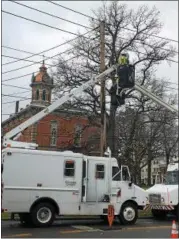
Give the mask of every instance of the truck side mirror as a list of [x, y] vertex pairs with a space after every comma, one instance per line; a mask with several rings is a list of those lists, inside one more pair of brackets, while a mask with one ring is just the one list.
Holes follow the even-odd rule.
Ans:
[[131, 177], [130, 181], [128, 185], [130, 186], [128, 187], [131, 187], [133, 183], [133, 178]]

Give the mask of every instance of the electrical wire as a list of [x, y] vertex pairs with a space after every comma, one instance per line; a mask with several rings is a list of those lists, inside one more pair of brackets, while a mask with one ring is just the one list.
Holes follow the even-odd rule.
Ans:
[[[22, 92], [15, 92], [11, 94], [7, 94], [4, 96], [10, 96], [13, 97], [11, 96], [16, 97], [18, 98], [19, 97], [15, 95], [19, 94], [23, 94], [31, 91], [30, 89]], [[3, 94], [2, 95], [3, 97]]]
[[79, 34], [68, 31], [60, 28], [49, 25], [41, 22], [39, 22], [35, 20], [24, 17], [16, 14], [14, 14], [10, 12], [2, 10], [2, 12], [16, 17], [19, 18], [32, 22], [43, 26], [49, 27], [49, 28], [64, 32], [70, 34], [77, 36], [79, 36]]
[[[56, 2], [53, 2], [49, 0], [44, 0], [47, 1], [49, 3], [50, 3], [63, 8], [65, 9], [81, 15], [91, 19], [99, 22], [99, 20], [86, 14], [80, 12], [75, 10], [68, 7], [66, 7]], [[178, 43], [178, 41], [173, 39], [164, 37], [158, 36], [154, 34], [152, 34], [142, 33], [142, 34], [155, 37], [161, 39], [174, 42], [177, 43]], [[131, 31], [135, 32], [135, 30], [129, 28], [123, 27], [121, 27], [121, 28]], [[109, 25], [112, 25], [108, 23], [106, 23]]]
[[[1, 73], [4, 74], [15, 71], [23, 69], [31, 66], [34, 65], [41, 63], [41, 61], [36, 62], [34, 61], [30, 61], [35, 63], [28, 65], [18, 68], [17, 68], [4, 72]], [[67, 53], [74, 49], [75, 48], [71, 48], [69, 49], [68, 49], [60, 53], [58, 53], [50, 57], [46, 57], [46, 60], [53, 59], [55, 58], [53, 57], [59, 56], [65, 53]], [[11, 58], [15, 58], [14, 57], [3, 55], [2, 56]], [[45, 65], [48, 65], [52, 67], [54, 66], [50, 64], [45, 63], [47, 64]], [[21, 60], [23, 60], [22, 58]]]
[[[6, 104], [15, 103], [17, 101], [9, 101], [11, 102], [7, 102], [1, 103], [2, 105]], [[18, 100], [19, 102], [29, 100], [31, 100], [31, 98], [27, 98], [23, 100]]]
[[8, 0], [9, 1], [13, 3], [14, 3], [18, 4], [22, 6], [38, 12], [43, 13], [43, 14], [48, 15], [55, 18], [65, 21], [78, 26], [90, 29], [91, 29], [93, 28], [77, 23], [76, 23], [73, 21], [68, 20], [60, 17], [53, 14], [48, 13], [46, 12], [32, 7], [21, 3], [19, 2]]
[[26, 99], [26, 97], [16, 96], [14, 95], [2, 94], [2, 96], [6, 96], [15, 98]]
[[[84, 36], [97, 29], [98, 28], [94, 28], [93, 30], [88, 31], [82, 35], [79, 36], [64, 42], [56, 46], [50, 48], [46, 50], [42, 51], [38, 53], [32, 54], [32, 56], [24, 57], [26, 58], [20, 59], [23, 60], [28, 59], [34, 56], [37, 56], [43, 53], [45, 53], [49, 51], [53, 50], [64, 45], [72, 42], [78, 39], [79, 37]], [[14, 61], [2, 64], [2, 66], [5, 65], [11, 64], [17, 62], [21, 60], [16, 60], [18, 61]]]
[[5, 84], [2, 83], [2, 86], [12, 87], [22, 89], [27, 89], [28, 91], [29, 88], [17, 86], [13, 85]]

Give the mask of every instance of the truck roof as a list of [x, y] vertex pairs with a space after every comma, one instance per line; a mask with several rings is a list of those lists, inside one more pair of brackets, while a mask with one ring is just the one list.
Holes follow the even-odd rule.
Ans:
[[169, 164], [168, 163], [167, 171], [179, 171], [179, 163], [174, 162]]
[[71, 151], [65, 151], [61, 152], [59, 151], [55, 151], [39, 150], [27, 149], [15, 148], [11, 148], [9, 147], [4, 149], [3, 148], [2, 152], [18, 152], [26, 154], [27, 153], [38, 155], [43, 155], [41, 154], [48, 155], [61, 155], [77, 157], [83, 157], [83, 154], [77, 153], [75, 153]]
[[[107, 157], [89, 156], [79, 153], [75, 153], [71, 151], [55, 151], [39, 150], [28, 149], [18, 148], [12, 148], [8, 147], [4, 149], [3, 148], [2, 152], [18, 152], [26, 154], [28, 153], [36, 155], [55, 155], [53, 156], [57, 155], [62, 156], [77, 157], [86, 158], [94, 160], [100, 160], [107, 161], [110, 159]], [[114, 158], [112, 158], [112, 162], [116, 162], [116, 159]]]

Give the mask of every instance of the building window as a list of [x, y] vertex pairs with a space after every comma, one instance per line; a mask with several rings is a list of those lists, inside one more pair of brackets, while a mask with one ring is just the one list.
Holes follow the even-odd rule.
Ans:
[[75, 162], [73, 160], [69, 160], [65, 162], [64, 175], [64, 176], [69, 177], [74, 177], [75, 173]]
[[46, 99], [46, 92], [47, 91], [43, 90], [42, 95], [42, 100], [45, 101]]
[[74, 145], [78, 147], [82, 146], [81, 145], [82, 133], [82, 126], [80, 125], [76, 125], [75, 129], [74, 138]]
[[52, 146], [56, 146], [57, 142], [57, 122], [56, 121], [52, 121], [51, 124], [51, 141], [50, 145]]
[[36, 143], [37, 139], [36, 141], [37, 135], [37, 123], [33, 124], [35, 125], [32, 125], [31, 137], [31, 141], [34, 143]]
[[39, 90], [37, 88], [36, 95], [36, 100], [39, 100]]
[[95, 175], [97, 179], [104, 179], [105, 173], [104, 169], [104, 165], [102, 164], [97, 164], [96, 167], [96, 171]]

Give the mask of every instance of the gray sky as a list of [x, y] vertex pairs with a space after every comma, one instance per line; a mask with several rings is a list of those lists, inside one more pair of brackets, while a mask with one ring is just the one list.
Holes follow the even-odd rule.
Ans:
[[[2, 13], [2, 45], [24, 50], [29, 52], [36, 53], [60, 44], [75, 37], [76, 36], [66, 33], [30, 22], [4, 13]], [[124, 1], [130, 8], [137, 9], [138, 6], [145, 3], [151, 7], [155, 5], [160, 12], [161, 16], [161, 20], [164, 25], [163, 29], [161, 32], [160, 36], [167, 37], [178, 40], [178, 1], [133, 1]], [[83, 28], [51, 17], [26, 8], [11, 2], [4, 1], [2, 4], [2, 9], [6, 11], [45, 23], [74, 33], [80, 30], [81, 34], [87, 31]], [[88, 18], [56, 6], [45, 1], [23, 1], [22, 3], [69, 20], [89, 26]], [[177, 89], [178, 79], [178, 64], [172, 62], [169, 67], [168, 63], [162, 63], [159, 67], [157, 73], [157, 77], [165, 77], [167, 81], [172, 81], [171, 87], [176, 88]], [[59, 4], [87, 14], [92, 16], [91, 9], [96, 9], [101, 5], [101, 1], [59, 1]], [[38, 71], [40, 64], [37, 64], [29, 67], [2, 75], [2, 81], [11, 78], [27, 74]], [[4, 86], [2, 84], [2, 94], [12, 94], [17, 93], [17, 96], [26, 97], [31, 97], [31, 91], [27, 92], [27, 90]], [[31, 79], [31, 75], [8, 81], [3, 84], [7, 84], [24, 87], [31, 89], [29, 86]], [[2, 48], [2, 54], [15, 57], [23, 58], [31, 55], [29, 54], [23, 53], [8, 49]], [[21, 61], [16, 63], [7, 65], [2, 67], [2, 72], [12, 70], [32, 63], [29, 62]], [[9, 104], [2, 104], [2, 114], [14, 113], [15, 107], [15, 103]], [[52, 56], [58, 53], [62, 52], [71, 46], [67, 44], [63, 46], [45, 53], [45, 57]], [[3, 96], [2, 99], [2, 103], [4, 103], [17, 100], [18, 98]], [[31, 101], [29, 100], [20, 102], [20, 108], [24, 108]], [[43, 57], [37, 56], [28, 59], [34, 61], [41, 61]], [[13, 61], [13, 59], [2, 57], [2, 64], [8, 62]], [[178, 43], [171, 42], [178, 52]], [[4, 114], [1, 119], [4, 120], [10, 116]], [[178, 61], [178, 55], [173, 59]], [[45, 61], [50, 64], [52, 61]], [[176, 94], [178, 90], [173, 90]]]

